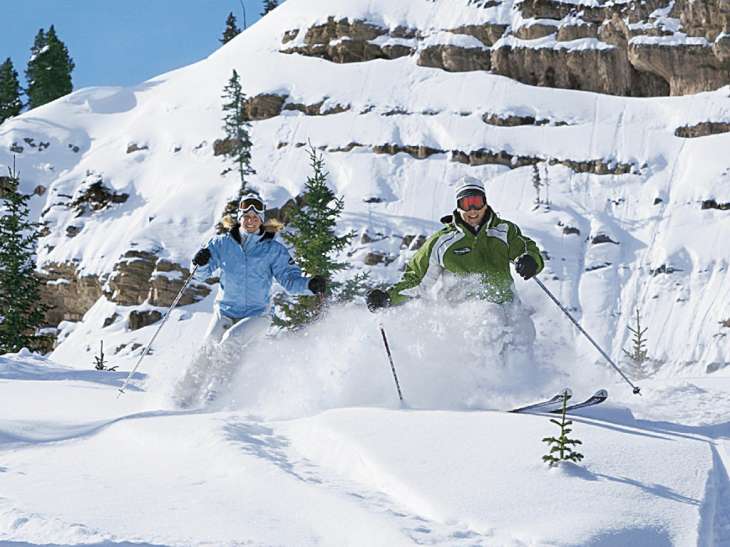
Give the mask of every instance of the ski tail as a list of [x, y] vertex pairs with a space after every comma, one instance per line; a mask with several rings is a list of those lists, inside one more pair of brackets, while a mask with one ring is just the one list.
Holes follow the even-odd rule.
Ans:
[[[596, 391], [592, 396], [581, 402], [569, 405], [566, 408], [566, 412], [570, 412], [576, 410], [593, 406], [603, 403], [607, 399], [608, 395], [607, 390], [601, 389]], [[562, 408], [551, 410], [548, 412], [557, 414], [562, 413]]]
[[572, 396], [572, 392], [569, 387], [565, 389], [548, 399], [527, 405], [510, 410], [509, 412], [514, 413], [526, 412], [533, 410], [542, 410], [555, 405], [562, 405], [564, 398], [570, 399]]

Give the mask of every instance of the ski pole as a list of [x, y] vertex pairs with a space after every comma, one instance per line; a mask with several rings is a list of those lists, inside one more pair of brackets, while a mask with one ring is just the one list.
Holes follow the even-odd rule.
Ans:
[[579, 330], [593, 345], [609, 363], [622, 377], [632, 388], [634, 394], [641, 395], [639, 387], [633, 384], [630, 380], [619, 368], [608, 355], [593, 339], [582, 327], [578, 322], [540, 280], [536, 276], [532, 277], [548, 296], [563, 312], [573, 323]]
[[196, 264], [185, 282], [163, 318], [159, 326], [150, 341], [144, 349], [133, 369], [129, 373], [122, 386], [119, 390], [118, 398], [124, 393], [126, 388], [132, 377], [149, 351], [156, 338], [169, 317], [171, 312], [176, 306], [180, 300], [185, 290], [195, 274], [198, 268]]
[[385, 348], [393, 375], [395, 382], [400, 402], [403, 403], [403, 398], [399, 382], [393, 360], [386, 334], [383, 325], [381, 321], [378, 324], [382, 337]]

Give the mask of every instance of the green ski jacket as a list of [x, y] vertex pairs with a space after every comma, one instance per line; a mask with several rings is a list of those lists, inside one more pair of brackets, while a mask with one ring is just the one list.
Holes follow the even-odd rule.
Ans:
[[457, 211], [441, 219], [446, 226], [431, 236], [417, 252], [408, 264], [401, 280], [388, 291], [392, 305], [400, 304], [413, 297], [424, 296], [435, 287], [438, 282], [449, 284], [453, 287], [466, 286], [465, 290], [453, 292], [446, 289], [446, 298], [450, 301], [449, 294], [453, 294], [456, 298], [475, 297], [499, 304], [511, 301], [513, 297], [513, 281], [509, 263], [528, 253], [538, 264], [538, 273], [544, 268], [544, 261], [535, 242], [523, 235], [516, 224], [500, 218], [490, 208], [487, 212], [487, 219], [476, 235], [466, 226]]

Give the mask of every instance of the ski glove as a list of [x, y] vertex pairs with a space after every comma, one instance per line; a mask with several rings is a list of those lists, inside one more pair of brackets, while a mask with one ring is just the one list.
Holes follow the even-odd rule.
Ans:
[[538, 267], [537, 263], [533, 257], [527, 254], [523, 254], [518, 260], [516, 264], [516, 271], [523, 279], [527, 280], [531, 278], [536, 275]]
[[367, 298], [367, 304], [368, 308], [371, 312], [375, 312], [380, 308], [387, 308], [390, 304], [390, 297], [387, 292], [383, 291], [379, 289], [374, 289], [368, 293]]
[[207, 265], [211, 257], [211, 254], [208, 248], [203, 248], [198, 251], [194, 257], [192, 261], [195, 266], [203, 267]]
[[309, 280], [308, 285], [309, 290], [316, 295], [325, 295], [327, 283], [326, 280], [323, 276], [314, 276]]

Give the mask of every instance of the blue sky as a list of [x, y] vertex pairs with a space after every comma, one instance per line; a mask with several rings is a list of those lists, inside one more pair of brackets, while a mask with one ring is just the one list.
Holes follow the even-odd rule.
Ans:
[[[204, 59], [218, 47], [228, 13], [232, 11], [238, 20], [239, 26], [243, 27], [243, 11], [238, 0], [0, 0], [0, 63], [10, 56], [25, 86], [24, 73], [33, 39], [39, 28], [47, 28], [53, 23], [60, 38], [65, 42], [76, 65], [73, 75], [74, 88], [102, 85], [134, 85], [159, 74]], [[249, 26], [261, 16], [262, 0], [243, 0]]]

